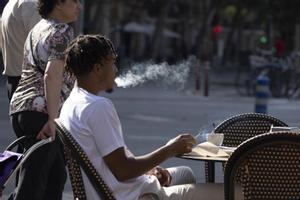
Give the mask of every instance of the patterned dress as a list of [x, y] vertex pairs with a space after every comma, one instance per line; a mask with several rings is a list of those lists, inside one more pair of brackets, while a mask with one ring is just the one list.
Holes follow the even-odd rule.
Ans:
[[[65, 55], [64, 51], [74, 36], [72, 27], [64, 23], [58, 23], [53, 20], [42, 19], [32, 30], [27, 37], [24, 47], [24, 56], [21, 79], [17, 88], [12, 98], [10, 105], [10, 114], [12, 114], [24, 111], [34, 111], [47, 113], [47, 108], [44, 89], [44, 74], [48, 60], [64, 60]], [[64, 70], [60, 101], [60, 107], [69, 95], [74, 83], [74, 78], [71, 78]]]

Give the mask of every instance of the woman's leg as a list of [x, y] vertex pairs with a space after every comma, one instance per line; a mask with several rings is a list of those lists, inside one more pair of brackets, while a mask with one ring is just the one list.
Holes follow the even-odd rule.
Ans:
[[[52, 191], [51, 196], [56, 196], [56, 199], [61, 199], [63, 188], [66, 178], [66, 172], [64, 167], [55, 168], [56, 163], [57, 159], [57, 156], [61, 156], [60, 151], [60, 146], [57, 138], [54, 142], [45, 145], [41, 147], [31, 154], [29, 158], [23, 165], [20, 172], [19, 181], [17, 189], [17, 193], [15, 199], [20, 200], [28, 199], [33, 200], [37, 200], [44, 199], [48, 190], [48, 187], [52, 187], [54, 184], [48, 185], [48, 181], [52, 178], [56, 178], [56, 186], [59, 186], [59, 191]], [[47, 114], [36, 112], [31, 112], [22, 112], [12, 115], [12, 121], [13, 127], [18, 137], [25, 135], [36, 135], [42, 128], [48, 119]], [[24, 145], [26, 149], [30, 148], [36, 141], [34, 138]], [[54, 167], [56, 171], [57, 176], [51, 171]]]
[[46, 192], [45, 192], [43, 200], [58, 200], [62, 199], [62, 194], [66, 180], [67, 176], [64, 159], [63, 153], [63, 149], [61, 145], [61, 143], [57, 135], [56, 137], [57, 139], [53, 142], [57, 143], [55, 144], [56, 148], [56, 154], [55, 159], [49, 172], [47, 185]]
[[7, 76], [7, 80], [6, 85], [7, 89], [7, 93], [9, 101], [10, 102], [14, 92], [15, 92], [16, 89], [20, 80], [21, 76], [11, 77], [13, 76]]

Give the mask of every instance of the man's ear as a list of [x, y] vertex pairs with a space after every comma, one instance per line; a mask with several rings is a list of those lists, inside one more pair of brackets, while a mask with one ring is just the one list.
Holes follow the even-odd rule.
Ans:
[[102, 70], [102, 68], [100, 64], [98, 63], [96, 63], [93, 68], [94, 72], [98, 74], [103, 72], [101, 72]]
[[58, 0], [55, 6], [59, 11], [61, 8], [62, 1], [60, 0]]

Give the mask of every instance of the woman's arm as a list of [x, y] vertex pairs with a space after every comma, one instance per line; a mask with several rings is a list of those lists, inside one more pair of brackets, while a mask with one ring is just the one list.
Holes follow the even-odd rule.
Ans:
[[50, 136], [54, 138], [55, 138], [55, 128], [54, 119], [58, 117], [59, 113], [60, 97], [60, 93], [62, 85], [63, 77], [64, 61], [62, 60], [50, 60], [47, 64], [44, 77], [45, 95], [47, 107], [48, 114], [49, 116], [48, 121], [43, 128], [39, 133], [37, 137], [38, 139], [42, 139], [46, 138]]

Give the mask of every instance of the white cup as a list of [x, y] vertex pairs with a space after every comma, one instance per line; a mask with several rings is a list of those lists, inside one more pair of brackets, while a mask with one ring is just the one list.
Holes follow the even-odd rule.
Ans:
[[211, 134], [207, 134], [207, 141], [212, 143], [216, 145], [217, 146], [221, 146], [223, 142], [224, 136], [224, 134], [220, 133], [213, 133]]

